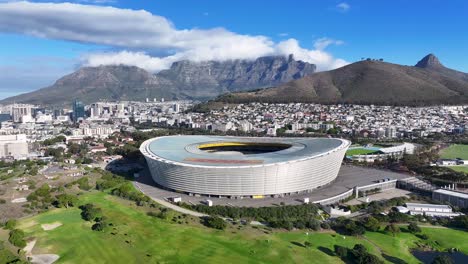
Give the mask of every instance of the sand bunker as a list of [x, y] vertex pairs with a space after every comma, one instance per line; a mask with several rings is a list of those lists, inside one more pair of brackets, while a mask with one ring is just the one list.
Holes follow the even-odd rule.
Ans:
[[35, 245], [37, 240], [35, 238], [34, 240], [28, 241], [26, 245], [23, 249], [24, 251], [27, 256], [31, 254], [31, 252]]
[[30, 262], [34, 264], [51, 264], [58, 260], [59, 258], [59, 256], [55, 254], [39, 254], [35, 255], [32, 255], [30, 258]]
[[32, 252], [37, 240], [35, 238], [34, 240], [28, 241], [26, 247], [23, 248], [24, 251], [30, 262], [34, 264], [51, 264], [58, 260], [59, 259], [59, 255], [53, 254], [39, 254], [33, 255]]
[[60, 222], [53, 222], [55, 223], [47, 224], [42, 224], [41, 226], [44, 231], [47, 231], [52, 230], [62, 225], [62, 223]]

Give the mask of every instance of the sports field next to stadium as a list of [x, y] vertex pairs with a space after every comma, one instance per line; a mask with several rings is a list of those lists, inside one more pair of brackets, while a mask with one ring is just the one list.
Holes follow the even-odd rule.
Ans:
[[448, 147], [441, 150], [440, 153], [440, 157], [444, 159], [454, 159], [459, 158], [464, 160], [468, 160], [468, 145], [458, 144], [453, 144]]

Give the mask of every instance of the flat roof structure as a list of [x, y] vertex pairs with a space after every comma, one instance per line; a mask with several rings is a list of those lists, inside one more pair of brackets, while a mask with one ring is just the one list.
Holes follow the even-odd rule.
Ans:
[[457, 192], [444, 189], [439, 189], [432, 192], [437, 193], [443, 194], [460, 198], [468, 200], [468, 194], [464, 193]]
[[[263, 137], [259, 138], [245, 137], [213, 136], [181, 136], [161, 137], [151, 141], [148, 145], [147, 149], [149, 153], [167, 162], [171, 162], [186, 165], [218, 167], [259, 166], [277, 163], [281, 163], [313, 158], [325, 155], [343, 145], [349, 144], [346, 140], [330, 138], [273, 138]], [[240, 147], [243, 143], [245, 148], [266, 147], [278, 147], [278, 151], [250, 154], [244, 154], [238, 151], [208, 152], [203, 150], [204, 148], [215, 147]]]
[[201, 135], [187, 136], [183, 135], [153, 138], [146, 141], [140, 146], [140, 150], [145, 157], [152, 176], [156, 183], [168, 189], [191, 194], [213, 195], [242, 197], [249, 196], [253, 198], [266, 196], [285, 195], [293, 193], [307, 192], [328, 184], [336, 178], [345, 153], [350, 144], [347, 140], [335, 138], [280, 138], [258, 137], [206, 136]]

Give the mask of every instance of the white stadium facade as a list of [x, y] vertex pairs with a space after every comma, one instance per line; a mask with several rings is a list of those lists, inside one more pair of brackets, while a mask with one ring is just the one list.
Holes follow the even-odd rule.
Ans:
[[153, 180], [162, 187], [174, 191], [186, 193], [190, 195], [205, 195], [225, 197], [245, 197], [260, 198], [269, 196], [274, 197], [307, 192], [326, 185], [333, 181], [337, 176], [345, 153], [350, 144], [347, 140], [332, 138], [265, 138], [214, 136], [169, 136], [150, 139], [141, 144], [140, 150], [145, 157]]

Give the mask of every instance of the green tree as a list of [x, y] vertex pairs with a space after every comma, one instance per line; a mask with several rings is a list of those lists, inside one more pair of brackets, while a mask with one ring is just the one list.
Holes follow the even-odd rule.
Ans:
[[394, 236], [400, 232], [400, 228], [396, 225], [394, 224], [390, 224], [385, 227], [385, 232], [392, 234]]
[[16, 227], [17, 223], [16, 219], [8, 219], [10, 220], [6, 221], [5, 225], [5, 229], [12, 230]]
[[347, 257], [348, 253], [348, 249], [345, 247], [338, 245], [334, 245], [334, 248], [335, 254], [341, 258], [343, 258]]
[[363, 223], [365, 228], [370, 231], [374, 231], [374, 232], [379, 230], [380, 228], [380, 222], [374, 217], [370, 216], [365, 219], [364, 223]]
[[217, 229], [224, 230], [227, 226], [226, 222], [221, 218], [216, 216], [209, 216], [204, 218], [204, 224], [208, 227]]
[[414, 222], [411, 222], [408, 226], [408, 231], [411, 233], [416, 234], [414, 233], [419, 233], [421, 232], [421, 228]]
[[18, 229], [14, 229], [10, 231], [9, 236], [9, 242], [15, 246], [22, 248], [26, 246], [26, 242], [24, 239], [25, 235], [23, 231]]
[[97, 219], [98, 218], [102, 217], [102, 210], [92, 204], [88, 203], [80, 207], [81, 211], [82, 209], [81, 215], [84, 220], [89, 221], [93, 221]]
[[66, 207], [64, 208], [72, 207], [77, 203], [78, 199], [76, 196], [69, 194], [60, 194], [56, 196], [55, 206], [59, 207]]

